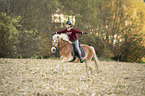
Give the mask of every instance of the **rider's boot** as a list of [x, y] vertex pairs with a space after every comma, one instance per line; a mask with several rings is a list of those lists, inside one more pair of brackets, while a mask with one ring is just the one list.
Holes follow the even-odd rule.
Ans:
[[68, 62], [72, 62], [76, 60], [76, 56], [75, 55], [71, 61]]
[[80, 57], [80, 62], [83, 63], [85, 61], [81, 58]]
[[81, 54], [79, 54], [80, 62], [81, 63], [85, 62], [84, 61], [81, 56]]

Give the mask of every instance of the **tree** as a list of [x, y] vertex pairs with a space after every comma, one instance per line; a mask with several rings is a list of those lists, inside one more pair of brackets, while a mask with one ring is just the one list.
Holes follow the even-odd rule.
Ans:
[[0, 57], [31, 57], [35, 55], [38, 55], [39, 46], [38, 44], [39, 40], [38, 35], [38, 31], [36, 30], [28, 30], [24, 29], [20, 23], [21, 18], [19, 15], [17, 18], [13, 18], [9, 16], [8, 16], [4, 13], [0, 13], [0, 41], [1, 39], [0, 46]]
[[[124, 38], [122, 42], [122, 44], [119, 49], [119, 52], [116, 54], [120, 57], [118, 59], [122, 60], [123, 61], [135, 61], [140, 62], [141, 60], [145, 55], [145, 48], [143, 40], [144, 36], [143, 33], [144, 35], [144, 27], [143, 29], [145, 22], [144, 23], [145, 17], [145, 11], [143, 10], [145, 7], [141, 2], [136, 2], [138, 1], [134, 2], [133, 2], [131, 6], [129, 4], [128, 8], [129, 6], [128, 10], [125, 11], [129, 12], [126, 14], [130, 16], [131, 17], [126, 20], [127, 21], [126, 25], [127, 29], [127, 31], [125, 31], [122, 35]], [[138, 4], [135, 4], [137, 3], [135, 2], [140, 3], [138, 7]]]
[[[130, 37], [135, 39], [133, 41], [137, 42], [136, 41], [138, 37], [141, 41], [140, 42], [144, 41], [143, 40], [142, 38], [143, 38], [141, 34], [143, 34], [143, 27], [145, 18], [143, 17], [145, 16], [144, 13], [145, 13], [143, 9], [145, 8], [145, 7], [142, 2], [131, 0], [132, 1], [126, 0], [111, 0], [107, 1], [103, 1], [99, 7], [98, 5], [98, 11], [99, 17], [98, 15], [99, 21], [100, 21], [98, 26], [99, 28], [99, 36], [101, 36], [103, 40], [104, 40], [107, 47], [108, 48], [112, 51], [114, 56], [113, 57], [118, 60], [119, 58], [120, 60], [120, 55], [118, 54], [122, 54], [120, 53], [121, 48], [125, 48], [129, 45], [126, 45], [126, 38], [128, 38], [128, 36], [132, 36]], [[142, 46], [143, 43], [136, 43], [137, 44], [138, 44], [137, 46]], [[128, 53], [128, 55], [131, 55], [131, 53]], [[139, 6], [136, 4], [140, 3]], [[122, 47], [123, 45], [121, 44], [124, 44], [124, 47]], [[131, 52], [133, 53], [134, 51], [132, 50]], [[135, 48], [139, 49], [137, 47]], [[134, 44], [135, 44], [135, 43], [131, 43]], [[137, 51], [140, 52], [142, 51]], [[126, 59], [128, 58], [127, 56]], [[123, 60], [122, 58], [121, 60]], [[106, 6], [103, 6], [104, 5]], [[135, 34], [137, 35], [134, 35]], [[139, 57], [139, 54], [138, 55]], [[143, 58], [143, 55], [142, 56]]]
[[16, 49], [14, 47], [14, 39], [15, 33], [16, 35], [18, 31], [14, 25], [16, 25], [19, 20], [19, 16], [18, 18], [11, 18], [10, 16], [6, 16], [6, 15], [5, 13], [1, 13], [0, 11], [0, 42], [1, 40], [0, 45], [0, 57], [14, 57], [16, 52]]
[[[1, 22], [1, 33], [3, 36], [7, 34], [11, 38], [3, 38], [3, 46], [7, 44], [7, 45], [11, 46], [12, 50], [8, 52], [16, 53], [25, 57], [30, 57], [34, 55], [34, 53], [38, 53], [39, 55], [38, 57], [51, 57], [50, 47], [51, 49], [51, 37], [52, 37], [51, 33], [63, 29], [60, 23], [52, 22], [52, 14], [61, 14], [69, 16], [69, 15], [74, 16], [76, 21], [74, 27], [79, 30], [84, 31], [90, 33], [84, 36], [78, 35], [81, 43], [86, 43], [95, 47], [96, 52], [97, 50], [97, 55], [102, 56], [109, 56], [122, 60], [127, 60], [125, 56], [124, 52], [129, 55], [134, 54], [133, 50], [137, 49], [137, 50], [141, 48], [143, 51], [143, 45], [145, 45], [145, 40], [143, 36], [145, 29], [144, 24], [145, 26], [145, 10], [144, 12], [145, 7], [142, 1], [138, 0], [82, 0], [42, 0], [41, 2], [38, 0], [0, 0], [0, 12], [6, 13], [5, 18]], [[134, 49], [130, 49], [131, 52], [124, 51], [129, 44], [138, 44]], [[26, 47], [25, 51], [20, 49]], [[30, 52], [34, 47], [34, 51]], [[22, 18], [19, 21], [18, 17]], [[138, 56], [140, 58], [144, 55]], [[140, 43], [134, 43], [138, 41]], [[11, 34], [15, 34], [14, 36]], [[26, 45], [30, 45], [29, 47]], [[135, 58], [137, 57], [132, 57]]]
[[[4, 0], [0, 1], [0, 10], [5, 13], [8, 13], [5, 15], [12, 17], [22, 16], [20, 17], [22, 18], [21, 20], [22, 30], [20, 30], [24, 37], [20, 38], [22, 40], [21, 44], [25, 38], [26, 39], [28, 40], [31, 38], [28, 36], [24, 36], [24, 34], [30, 35], [31, 37], [32, 33], [31, 35], [28, 33], [36, 29], [38, 32], [37, 36], [40, 40], [41, 38], [40, 42], [37, 43], [40, 43], [35, 45], [39, 45], [40, 49], [39, 47], [40, 50], [39, 50], [41, 54], [40, 56], [46, 55], [47, 54], [48, 57], [52, 54], [50, 53], [51, 43], [51, 32], [55, 32], [53, 31], [55, 30], [53, 26], [54, 26], [51, 21], [52, 20], [51, 16], [56, 12], [57, 8], [57, 0], [44, 0], [40, 2], [39, 0]], [[30, 57], [30, 55], [28, 56], [29, 55], [25, 56], [23, 57]], [[27, 29], [27, 33], [25, 32]], [[47, 50], [47, 52], [45, 51], [43, 50]], [[46, 53], [44, 54], [42, 53]], [[20, 37], [20, 34], [19, 35]]]

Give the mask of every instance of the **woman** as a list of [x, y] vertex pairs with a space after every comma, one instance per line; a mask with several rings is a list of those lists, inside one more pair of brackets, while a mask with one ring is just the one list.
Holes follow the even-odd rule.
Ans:
[[[83, 32], [75, 29], [72, 27], [72, 23], [69, 21], [67, 21], [66, 24], [66, 28], [60, 31], [55, 32], [54, 34], [56, 34], [67, 33], [69, 37], [69, 39], [72, 43], [73, 47], [75, 47], [77, 49], [79, 56], [81, 64], [82, 62], [83, 64], [83, 61], [81, 55], [81, 51], [80, 51], [78, 38], [76, 34], [76, 33], [83, 34], [87, 34], [87, 32]], [[69, 61], [72, 62], [77, 58], [75, 57], [74, 56], [73, 60]]]

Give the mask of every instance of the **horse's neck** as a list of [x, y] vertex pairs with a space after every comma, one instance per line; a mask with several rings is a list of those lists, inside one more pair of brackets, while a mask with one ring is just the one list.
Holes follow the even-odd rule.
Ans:
[[60, 40], [60, 46], [61, 44], [60, 48], [61, 46], [60, 51], [59, 53], [60, 57], [64, 58], [69, 56], [72, 51], [72, 45], [66, 41], [62, 40]]
[[[72, 45], [66, 41], [62, 40], [60, 40], [60, 47], [70, 47]], [[66, 44], [67, 44], [67, 45], [66, 46]]]

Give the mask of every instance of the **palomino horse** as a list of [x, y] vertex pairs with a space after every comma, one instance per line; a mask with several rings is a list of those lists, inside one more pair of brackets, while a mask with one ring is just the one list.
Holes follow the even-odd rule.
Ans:
[[[73, 55], [71, 42], [69, 40], [67, 35], [65, 34], [55, 34], [53, 37], [51, 52], [54, 53], [59, 49], [60, 50], [59, 53], [61, 60], [62, 58], [62, 63], [67, 62], [73, 59]], [[94, 47], [83, 44], [80, 45], [84, 48], [85, 52], [85, 57], [83, 57], [83, 61], [84, 60], [86, 65], [86, 69], [87, 73], [92, 73], [92, 68], [95, 68], [96, 72], [98, 72], [98, 64], [97, 66], [98, 62], [99, 64], [97, 56], [95, 52]], [[90, 62], [92, 59], [92, 57], [95, 62], [95, 65], [93, 66], [96, 66], [91, 68]]]

